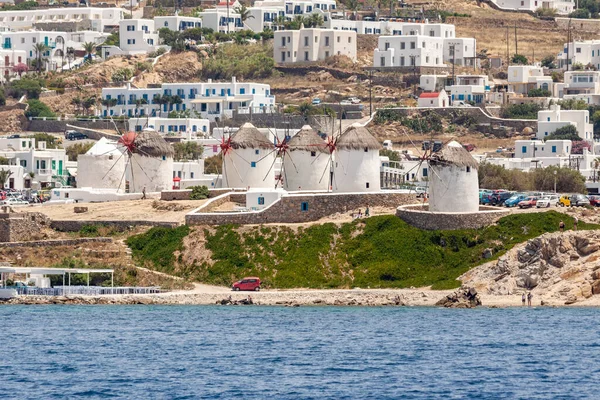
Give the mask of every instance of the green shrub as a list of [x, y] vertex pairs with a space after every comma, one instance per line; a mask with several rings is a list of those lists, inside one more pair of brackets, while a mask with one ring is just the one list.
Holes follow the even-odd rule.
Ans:
[[25, 114], [26, 117], [42, 117], [51, 118], [56, 116], [46, 104], [39, 100], [32, 99], [27, 101], [29, 106]]
[[515, 104], [504, 107], [501, 111], [501, 117], [511, 119], [537, 119], [538, 113], [541, 109], [539, 105], [531, 103], [532, 104], [527, 103], [525, 104]]
[[142, 261], [146, 265], [153, 267], [163, 272], [172, 273], [175, 262], [175, 252], [183, 248], [183, 238], [189, 234], [189, 228], [186, 224], [175, 228], [155, 227], [151, 229], [144, 234], [129, 237], [126, 242], [131, 249], [134, 257]]
[[246, 79], [261, 79], [270, 77], [274, 74], [275, 68], [275, 63], [272, 56], [273, 52], [272, 45], [259, 43], [244, 45], [240, 44], [228, 43], [218, 47], [214, 58], [207, 59], [203, 65], [202, 74], [203, 79], [229, 80], [234, 76], [238, 77], [242, 76]]
[[550, 97], [551, 95], [550, 91], [549, 91], [545, 89], [533, 89], [528, 92], [528, 97]]
[[191, 192], [190, 199], [193, 200], [200, 200], [207, 199], [209, 196], [209, 190], [207, 186], [193, 186], [189, 188], [192, 189], [192, 194]]
[[551, 133], [551, 134], [544, 138], [546, 140], [565, 140], [578, 141], [583, 140], [578, 136], [577, 128], [573, 125], [570, 124], [563, 127], [557, 129]]
[[33, 78], [25, 77], [20, 78], [22, 79], [16, 80], [11, 82], [9, 86], [9, 92], [11, 96], [18, 99], [26, 94], [28, 99], [35, 99], [39, 98], [39, 96], [45, 83], [43, 80]]
[[96, 225], [83, 225], [79, 232], [80, 236], [87, 237], [95, 237], [99, 236], [98, 226]]

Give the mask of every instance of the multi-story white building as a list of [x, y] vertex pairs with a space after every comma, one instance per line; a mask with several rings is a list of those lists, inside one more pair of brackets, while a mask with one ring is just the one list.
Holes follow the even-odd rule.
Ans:
[[44, 69], [49, 70], [54, 70], [66, 64], [66, 55], [67, 49], [71, 47], [76, 50], [83, 50], [83, 44], [86, 42], [102, 43], [108, 34], [92, 31], [69, 32], [49, 31], [19, 31], [17, 32], [0, 32], [0, 41], [4, 50], [8, 50], [25, 51], [27, 62], [29, 64], [38, 57], [34, 47], [37, 44], [42, 43], [46, 45], [47, 50], [43, 52], [42, 56], [44, 63]]
[[226, 33], [239, 31], [245, 29], [243, 22], [242, 24], [241, 16], [231, 7], [228, 12], [226, 8], [217, 8], [205, 10], [199, 14], [202, 21], [202, 27], [211, 29], [216, 32]]
[[278, 31], [274, 33], [274, 44], [273, 48], [275, 63], [282, 63], [307, 62], [321, 61], [331, 56], [338, 55], [348, 56], [351, 60], [356, 61], [357, 46], [356, 45], [357, 40], [355, 31], [337, 31], [330, 29], [306, 29], [283, 31]]
[[446, 82], [448, 78], [448, 75], [422, 74], [420, 78], [419, 88], [427, 92], [436, 92], [446, 88]]
[[173, 31], [183, 31], [187, 29], [194, 28], [202, 28], [202, 18], [186, 16], [175, 15], [173, 16], [158, 16], [154, 17], [154, 26], [157, 31], [163, 28], [167, 28]]
[[565, 99], [574, 99], [583, 100], [589, 104], [600, 105], [600, 71], [566, 71], [564, 74], [564, 84], [560, 86], [558, 96]]
[[529, 11], [533, 12], [539, 9], [556, 9], [557, 13], [563, 15], [567, 15], [574, 11], [575, 5], [575, 1], [563, 0], [491, 0], [497, 7], [503, 10], [508, 10]]
[[476, 54], [476, 39], [472, 38], [448, 38], [444, 40], [444, 61], [463, 66], [470, 66], [477, 65], [478, 61]]
[[159, 43], [159, 38], [158, 34], [155, 30], [155, 21], [148, 19], [131, 19], [121, 21], [119, 25], [119, 46], [124, 54], [144, 54], [155, 50]]
[[378, 47], [374, 51], [374, 67], [444, 67], [443, 56], [443, 47], [444, 39], [437, 37], [433, 37], [417, 35], [418, 36], [380, 36], [378, 40]]
[[173, 136], [182, 136], [190, 140], [198, 136], [205, 136], [209, 135], [210, 125], [210, 121], [207, 119], [191, 118], [171, 118], [145, 117], [147, 118], [138, 117], [129, 119], [129, 130], [138, 132], [147, 128], [158, 132], [162, 135]]
[[535, 89], [544, 89], [552, 92], [552, 78], [544, 76], [543, 69], [541, 66], [533, 65], [514, 65], [508, 67], [508, 91], [520, 94], [527, 95], [530, 90]]
[[343, 19], [333, 19], [329, 18], [324, 22], [327, 28], [339, 30], [351, 30], [361, 34], [372, 34], [390, 36], [413, 36], [418, 35], [434, 37], [438, 37], [450, 39], [455, 38], [455, 26], [451, 24], [433, 23], [420, 23], [406, 22], [384, 21], [367, 21], [361, 20], [355, 21]]
[[66, 184], [66, 180], [69, 175], [67, 168], [68, 158], [64, 149], [46, 149], [46, 142], [38, 142], [33, 138], [12, 138], [2, 137], [0, 140], [0, 156], [8, 159], [9, 163], [8, 167], [13, 173], [6, 185], [10, 188], [21, 189], [35, 187], [39, 187], [43, 188], [51, 186], [55, 183]]
[[558, 68], [572, 70], [574, 64], [581, 64], [584, 66], [591, 65], [600, 70], [600, 40], [587, 40], [585, 41], [576, 41], [564, 44], [562, 50], [557, 57], [557, 64]]
[[249, 29], [255, 32], [261, 32], [267, 29], [277, 31], [279, 27], [277, 23], [279, 17], [285, 17], [285, 8], [283, 5], [275, 6], [250, 7], [248, 8], [249, 16], [244, 22], [245, 28]]
[[485, 103], [486, 99], [486, 94], [490, 92], [491, 86], [489, 79], [487, 75], [457, 75], [455, 79], [455, 84], [448, 87], [452, 104], [456, 101], [462, 101], [473, 102], [477, 104]]
[[0, 12], [0, 25], [14, 31], [26, 30], [33, 29], [35, 24], [44, 23], [77, 22], [89, 20], [91, 24], [91, 30], [100, 32], [104, 32], [109, 28], [118, 26], [120, 21], [124, 19], [124, 10], [120, 8], [73, 7], [75, 8], [57, 8], [41, 9], [22, 11], [4, 11]]
[[[234, 77], [231, 82], [213, 82], [209, 80], [203, 83], [164, 83], [161, 88], [133, 88], [129, 85], [121, 88], [102, 88], [102, 95], [103, 99], [117, 98], [117, 105], [109, 110], [103, 109], [103, 115], [153, 116], [166, 117], [170, 111], [183, 111], [190, 110], [196, 112], [200, 117], [212, 120], [216, 118], [231, 117], [234, 111], [245, 113], [251, 112], [258, 113], [269, 111], [275, 104], [275, 97], [270, 94], [270, 86], [266, 84], [239, 82]], [[181, 100], [181, 104], [160, 104], [158, 96], [178, 96]], [[143, 99], [147, 104], [140, 105], [136, 103], [138, 99]]]
[[26, 64], [27, 60], [27, 52], [24, 50], [6, 49], [2, 49], [0, 52], [0, 82], [7, 82], [13, 77], [18, 75], [14, 69], [16, 65], [22, 64]]
[[589, 112], [586, 110], [561, 110], [560, 105], [552, 105], [549, 110], [543, 110], [538, 112], [538, 128], [536, 138], [542, 140], [558, 129], [570, 125], [576, 126], [578, 136], [582, 139], [591, 142], [593, 141], [593, 124], [590, 123]]

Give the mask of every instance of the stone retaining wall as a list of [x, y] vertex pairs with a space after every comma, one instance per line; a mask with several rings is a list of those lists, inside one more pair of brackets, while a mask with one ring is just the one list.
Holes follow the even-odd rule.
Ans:
[[71, 239], [43, 240], [27, 241], [4, 243], [0, 243], [0, 248], [13, 247], [48, 247], [57, 246], [76, 245], [84, 243], [96, 242], [105, 243], [111, 243], [113, 238], [101, 237], [97, 237], [95, 238], [83, 238]]
[[480, 206], [480, 211], [476, 213], [455, 213], [429, 212], [426, 205], [424, 209], [421, 205], [402, 206], [397, 208], [396, 215], [404, 221], [411, 225], [424, 230], [445, 230], [468, 229], [479, 229], [493, 224], [500, 218], [507, 215], [510, 211], [509, 210], [488, 206]]
[[49, 224], [49, 219], [43, 214], [35, 212], [29, 213], [0, 213], [0, 242], [14, 242], [41, 239], [42, 237], [42, 227]]
[[[193, 225], [255, 224], [272, 223], [300, 223], [314, 221], [338, 213], [356, 212], [360, 209], [364, 210], [367, 205], [393, 208], [399, 205], [409, 204], [415, 201], [415, 195], [389, 192], [381, 193], [349, 193], [297, 194], [287, 195], [263, 210], [252, 212], [238, 212], [216, 213], [204, 212], [206, 209], [199, 209], [186, 215], [186, 224]], [[235, 197], [246, 196], [238, 193], [237, 195], [225, 195], [212, 203], [218, 202], [239, 201]], [[214, 209], [216, 205], [210, 204], [206, 210]], [[301, 211], [304, 203], [308, 209], [305, 211]]]
[[176, 227], [180, 224], [173, 222], [149, 221], [144, 221], [134, 220], [130, 221], [126, 220], [112, 221], [90, 221], [68, 220], [55, 220], [50, 223], [50, 227], [58, 231], [67, 232], [76, 232], [81, 230], [83, 226], [89, 226], [93, 225], [98, 226], [104, 226], [113, 227], [119, 230], [124, 231], [134, 226], [147, 226], [152, 227], [156, 226], [169, 227]]
[[[181, 189], [179, 190], [166, 190], [162, 191], [160, 199], [165, 201], [182, 200], [190, 200], [192, 189]], [[232, 189], [209, 189], [209, 199], [217, 197], [227, 193], [232, 192]]]
[[[28, 120], [26, 129], [27, 131], [42, 132], [55, 132], [53, 133], [64, 132], [67, 130], [67, 124], [74, 125], [78, 127], [90, 129], [94, 130], [101, 129], [114, 130], [114, 124], [109, 120], [88, 120], [84, 121], [78, 120], [43, 120], [36, 119], [32, 120]], [[125, 121], [121, 120], [115, 120], [115, 122], [121, 131], [127, 131], [128, 129]], [[91, 139], [100, 140], [100, 135], [97, 137], [93, 137], [89, 132], [85, 132]]]

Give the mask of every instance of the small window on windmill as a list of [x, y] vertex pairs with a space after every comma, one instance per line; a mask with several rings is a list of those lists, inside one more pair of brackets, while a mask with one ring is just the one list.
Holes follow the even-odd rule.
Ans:
[[252, 161], [251, 164], [251, 168], [255, 168], [256, 166], [256, 162]]
[[366, 146], [364, 149], [364, 152], [368, 152], [368, 148]]
[[311, 156], [314, 157], [316, 156], [316, 151], [311, 151]]
[[441, 150], [442, 148], [442, 142], [440, 141], [435, 141], [433, 144], [433, 152], [437, 152]]
[[256, 155], [259, 155], [260, 150], [258, 149], [256, 149], [255, 152]]
[[471, 172], [471, 167], [469, 166], [466, 167], [466, 172], [469, 173]]
[[424, 141], [422, 144], [422, 150], [429, 150], [431, 147], [431, 142], [427, 141]]
[[265, 204], [265, 200], [264, 197], [258, 197], [258, 205], [263, 205]]
[[163, 162], [164, 161], [166, 160], [166, 156], [164, 154], [162, 157]]
[[366, 187], [368, 190], [370, 186], [369, 182], [366, 182]]
[[108, 160], [113, 160], [113, 154], [110, 154], [108, 158], [110, 159]]

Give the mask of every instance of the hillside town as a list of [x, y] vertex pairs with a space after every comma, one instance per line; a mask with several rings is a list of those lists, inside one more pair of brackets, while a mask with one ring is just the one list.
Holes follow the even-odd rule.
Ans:
[[[0, 98], [0, 183], [6, 233], [0, 237], [1, 242], [21, 242], [113, 228], [126, 236], [129, 229], [159, 229], [298, 224], [348, 223], [368, 217], [393, 217], [418, 230], [494, 229], [499, 220], [527, 215], [533, 218], [574, 218], [596, 223], [595, 206], [600, 206], [600, 47], [600, 30], [587, 7], [570, 1], [538, 2], [487, 1], [422, 4], [414, 1], [368, 3], [330, 0], [187, 2], [176, 4], [157, 2], [5, 2], [0, 10], [0, 64], [3, 86]], [[195, 266], [215, 262], [214, 258], [191, 258]], [[139, 255], [127, 264], [138, 269]], [[277, 288], [275, 276], [264, 285]], [[386, 284], [382, 273], [374, 285]], [[536, 41], [537, 32], [545, 32], [544, 40]]]

